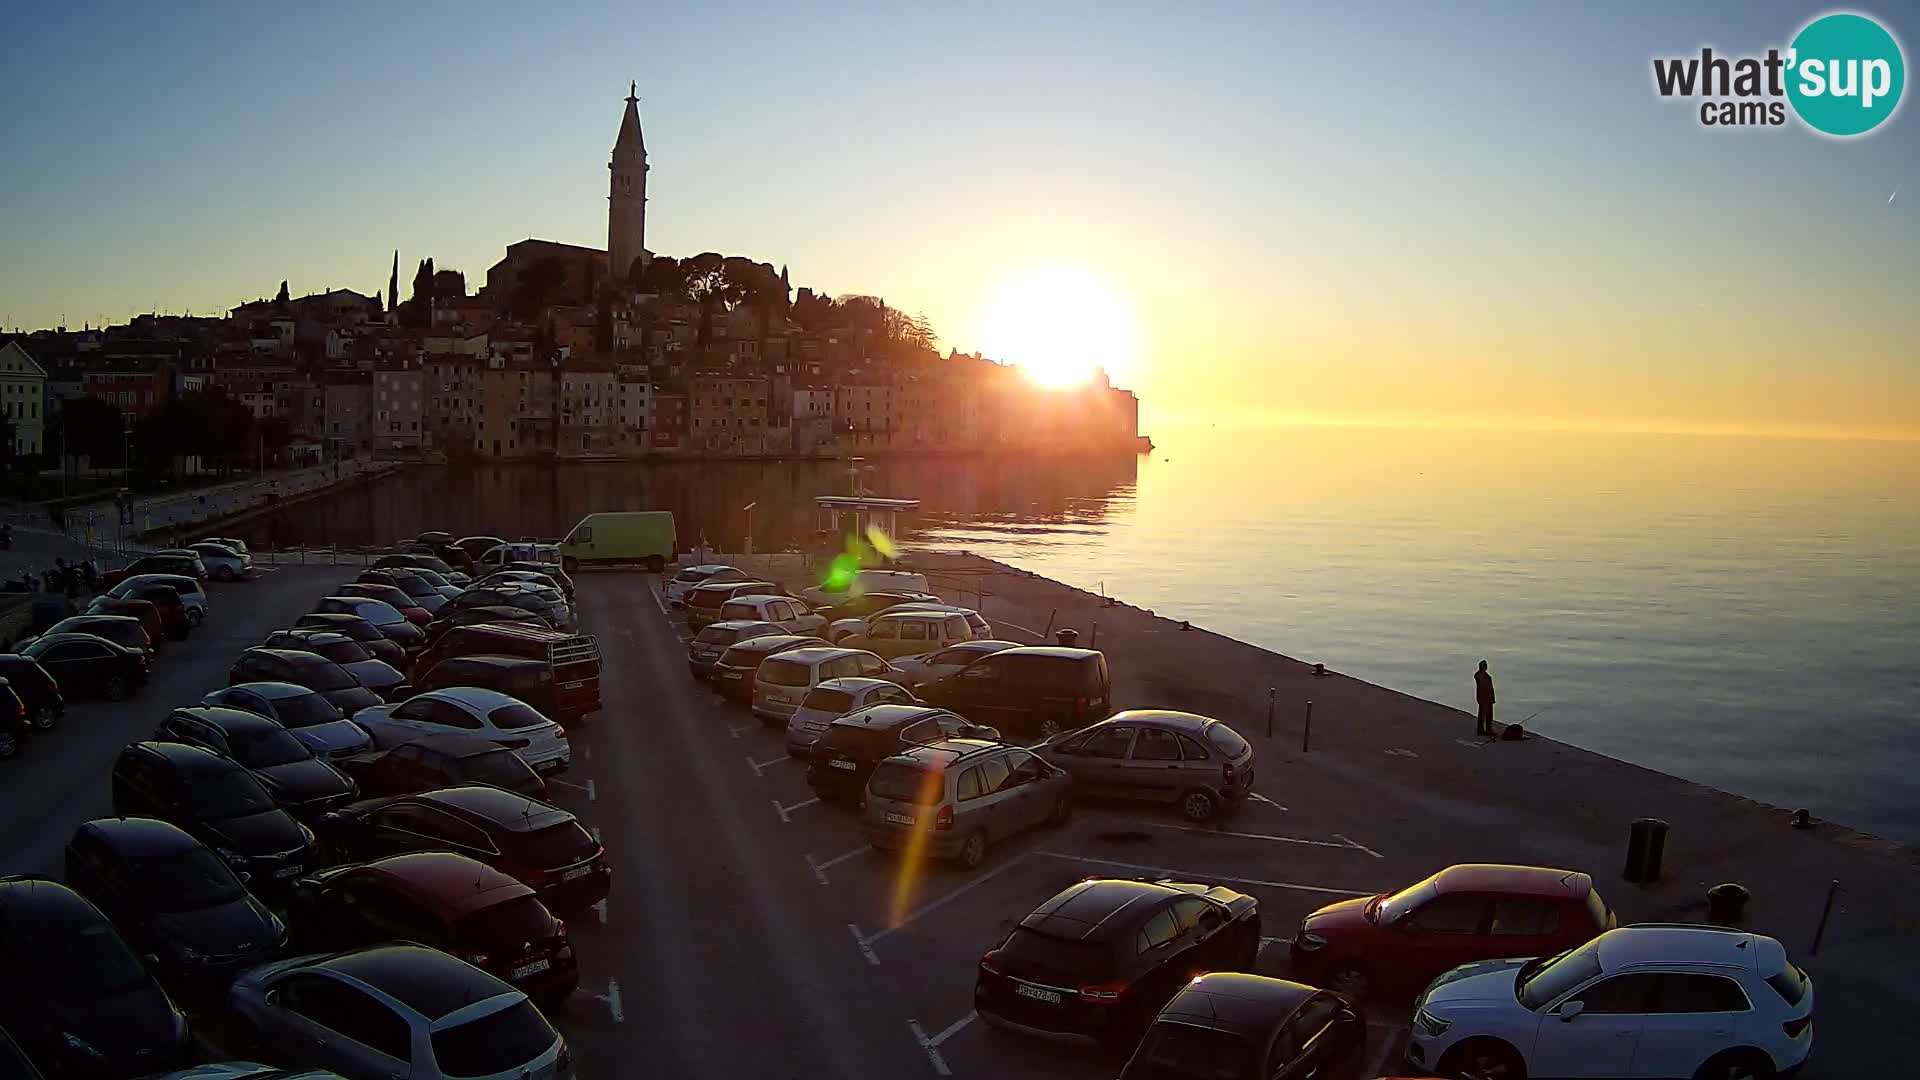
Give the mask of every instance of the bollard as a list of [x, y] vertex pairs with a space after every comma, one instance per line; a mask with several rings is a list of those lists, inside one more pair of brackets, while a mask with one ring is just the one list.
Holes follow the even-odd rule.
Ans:
[[1074, 647], [1077, 641], [1078, 632], [1070, 628], [1061, 628], [1055, 635], [1057, 644], [1063, 647]]
[[1640, 884], [1652, 883], [1660, 879], [1665, 840], [1670, 827], [1663, 819], [1643, 818], [1631, 822], [1628, 850], [1623, 876], [1629, 882]]
[[1306, 705], [1305, 720], [1303, 728], [1302, 749], [1303, 754], [1309, 752], [1310, 746], [1311, 724], [1314, 704], [1313, 700], [1307, 700]]
[[1276, 691], [1275, 687], [1269, 687], [1269, 703], [1266, 721], [1266, 737], [1270, 739], [1273, 737], [1273, 730], [1276, 706], [1275, 699]]
[[1721, 926], [1738, 927], [1744, 920], [1745, 908], [1752, 894], [1740, 884], [1728, 882], [1716, 886], [1707, 891], [1707, 921]]
[[1098, 628], [1098, 624], [1096, 620], [1092, 625], [1092, 630], [1089, 642], [1089, 648], [1095, 647], [1097, 642]]
[[1819, 951], [1830, 917], [1840, 884], [1838, 880], [1834, 878], [1831, 882], [1820, 919], [1808, 955], [1817, 955]]

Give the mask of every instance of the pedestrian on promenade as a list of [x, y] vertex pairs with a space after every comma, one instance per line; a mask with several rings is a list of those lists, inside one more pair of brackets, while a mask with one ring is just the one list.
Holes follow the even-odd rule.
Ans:
[[1495, 735], [1493, 724], [1494, 708], [1496, 699], [1493, 679], [1488, 670], [1488, 662], [1482, 659], [1474, 676], [1478, 717], [1476, 734], [1490, 737]]

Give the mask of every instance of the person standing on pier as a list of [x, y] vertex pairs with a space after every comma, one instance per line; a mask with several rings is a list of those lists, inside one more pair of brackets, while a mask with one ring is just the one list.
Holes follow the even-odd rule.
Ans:
[[1475, 734], [1490, 737], [1495, 735], [1493, 724], [1494, 707], [1496, 698], [1493, 680], [1488, 669], [1488, 662], [1484, 659], [1479, 662], [1474, 678], [1478, 711], [1477, 729]]

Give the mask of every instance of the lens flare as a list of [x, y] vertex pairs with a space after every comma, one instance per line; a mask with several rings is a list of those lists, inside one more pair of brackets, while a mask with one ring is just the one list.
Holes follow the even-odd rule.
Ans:
[[909, 833], [907, 844], [900, 854], [889, 910], [889, 927], [898, 927], [910, 912], [924, 880], [928, 848], [936, 816], [941, 808], [944, 792], [945, 775], [943, 771], [924, 769], [914, 800], [914, 823]]
[[897, 549], [891, 537], [879, 525], [870, 525], [867, 530], [867, 541], [878, 553], [888, 559], [896, 558]]

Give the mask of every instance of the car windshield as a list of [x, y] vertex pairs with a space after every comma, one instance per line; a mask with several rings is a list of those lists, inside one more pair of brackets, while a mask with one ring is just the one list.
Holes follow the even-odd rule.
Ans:
[[125, 943], [109, 924], [95, 916], [78, 923], [69, 919], [32, 920], [13, 941], [19, 951], [14, 961], [20, 971], [32, 971], [35, 994], [57, 999], [105, 997], [147, 985], [149, 977]]
[[516, 791], [537, 792], [540, 786], [530, 767], [512, 750], [503, 748], [497, 752], [489, 752], [464, 759], [461, 764], [468, 779]]
[[525, 1075], [531, 1063], [551, 1049], [559, 1037], [533, 1004], [525, 999], [507, 1008], [456, 1026], [434, 1031], [431, 1037], [432, 1049], [440, 1074], [454, 1078], [484, 1077], [499, 1074]]
[[871, 728], [861, 724], [836, 723], [830, 725], [822, 739], [825, 747], [842, 750], [857, 756], [880, 757], [898, 751], [898, 738], [892, 730]]
[[194, 779], [186, 785], [189, 804], [198, 815], [205, 818], [228, 818], [263, 813], [274, 809], [274, 802], [257, 780], [245, 772], [233, 771]]
[[475, 947], [485, 947], [507, 941], [524, 941], [550, 936], [553, 931], [553, 918], [538, 898], [529, 894], [487, 907], [460, 918], [454, 925], [454, 936], [462, 943]]
[[1252, 1080], [1256, 1077], [1254, 1048], [1243, 1038], [1231, 1033], [1197, 1025], [1162, 1020], [1153, 1024], [1133, 1056], [1123, 1080]]
[[738, 640], [739, 629], [731, 627], [720, 627], [709, 625], [696, 635], [695, 640], [704, 644], [731, 645]]
[[330, 661], [319, 663], [311, 663], [298, 668], [299, 682], [312, 690], [325, 691], [347, 689], [359, 685], [347, 671]]
[[286, 728], [296, 728], [331, 722], [341, 719], [340, 710], [318, 693], [308, 693], [275, 700], [272, 705], [276, 717]]
[[502, 730], [512, 730], [528, 728], [549, 723], [548, 719], [532, 708], [522, 703], [514, 703], [498, 707], [488, 714], [488, 720], [494, 726]]
[[435, 596], [438, 592], [425, 580], [412, 572], [403, 577], [396, 577], [397, 586], [410, 597]]
[[944, 797], [944, 776], [942, 772], [900, 762], [887, 761], [880, 764], [876, 769], [869, 783], [868, 793], [879, 798], [928, 806], [938, 804]]
[[854, 702], [854, 695], [842, 690], [824, 687], [815, 687], [805, 696], [801, 707], [806, 709], [843, 714], [851, 708]]
[[[778, 686], [808, 686], [811, 682], [811, 669], [805, 664], [799, 661], [774, 658], [760, 664], [756, 677], [762, 683]], [[733, 650], [728, 650], [731, 656]]]
[[376, 626], [407, 622], [406, 618], [394, 606], [379, 600], [361, 598], [359, 603], [354, 605], [354, 613]]
[[205, 847], [196, 847], [189, 850], [163, 856], [133, 860], [130, 867], [132, 879], [140, 882], [141, 893], [160, 911], [173, 912], [200, 910], [230, 903], [243, 897], [246, 891], [224, 862]]
[[1522, 968], [1516, 981], [1516, 990], [1519, 1001], [1526, 1008], [1537, 1011], [1562, 995], [1601, 973], [1597, 940], [1575, 949], [1568, 950], [1551, 957], [1535, 959]]
[[278, 728], [229, 733], [228, 740], [234, 759], [247, 768], [265, 768], [305, 760], [312, 756], [305, 745], [285, 730]]
[[313, 647], [318, 654], [337, 664], [353, 663], [373, 658], [372, 654], [360, 643], [350, 640], [321, 643]]
[[1433, 879], [1429, 878], [1381, 900], [1373, 910], [1374, 920], [1381, 925], [1393, 925], [1412, 911], [1437, 895], [1437, 887]]
[[531, 831], [519, 837], [514, 844], [520, 857], [527, 859], [535, 868], [545, 869], [570, 865], [593, 857], [599, 846], [577, 821], [568, 820], [558, 824]]

